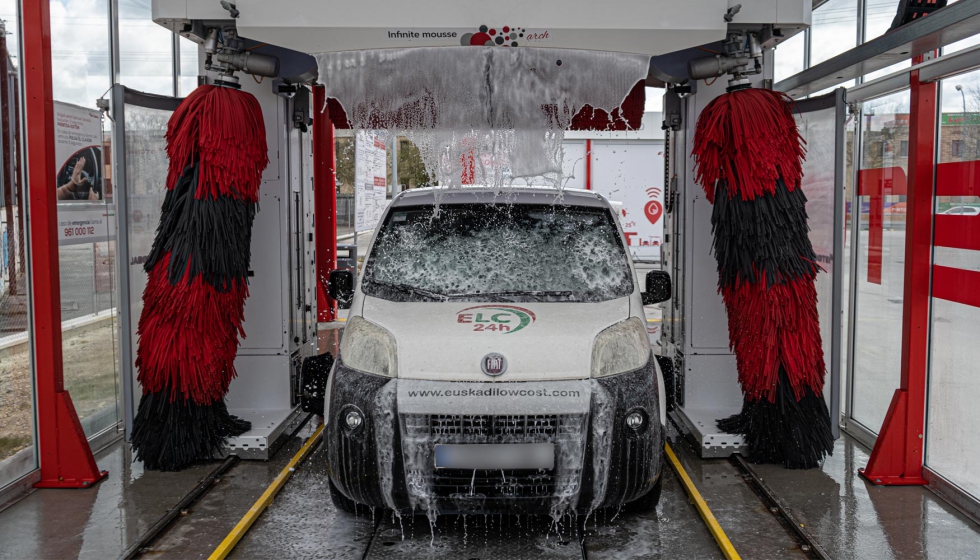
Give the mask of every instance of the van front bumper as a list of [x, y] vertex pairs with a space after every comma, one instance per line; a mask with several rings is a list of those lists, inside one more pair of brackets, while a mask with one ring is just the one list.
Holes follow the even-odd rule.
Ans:
[[[618, 507], [643, 496], [653, 488], [661, 474], [663, 441], [655, 360], [651, 359], [643, 369], [602, 379], [541, 382], [444, 382], [386, 378], [352, 370], [338, 360], [331, 381], [326, 437], [330, 478], [341, 493], [356, 502], [375, 507], [385, 507], [405, 513], [584, 513], [606, 507]], [[464, 470], [435, 468], [436, 444], [480, 444], [543, 443], [554, 444], [555, 458], [553, 469]], [[638, 412], [645, 421], [638, 430], [626, 425], [626, 416]], [[345, 420], [350, 412], [357, 412], [363, 422], [351, 429]]]

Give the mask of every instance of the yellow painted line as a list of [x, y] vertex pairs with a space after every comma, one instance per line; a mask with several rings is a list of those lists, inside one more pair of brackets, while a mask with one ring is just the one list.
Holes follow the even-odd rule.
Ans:
[[727, 560], [740, 560], [740, 557], [697, 489], [668, 443], [665, 446], [665, 450], [672, 466], [680, 479], [685, 489], [718, 545]]
[[296, 466], [305, 459], [322, 436], [324, 426], [322, 423], [289, 462], [264, 492], [210, 556], [208, 560], [221, 560], [225, 559], [266, 508], [271, 504], [275, 497], [291, 476]]
[[337, 320], [335, 321], [342, 322], [346, 322], [347, 318], [345, 317], [339, 317], [335, 319]]
[[647, 323], [657, 323], [662, 322], [662, 319], [646, 319]]

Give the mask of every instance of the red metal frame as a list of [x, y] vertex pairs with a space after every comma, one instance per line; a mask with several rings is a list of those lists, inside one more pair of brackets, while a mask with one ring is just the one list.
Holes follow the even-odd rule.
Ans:
[[329, 273], [337, 267], [336, 178], [335, 128], [326, 105], [324, 86], [316, 86], [313, 91], [314, 95], [313, 149], [314, 157], [314, 192], [316, 273], [317, 277], [316, 286], [319, 322], [329, 322], [337, 319], [337, 303], [328, 294]]
[[[925, 404], [928, 360], [929, 330], [930, 279], [932, 264], [932, 225], [934, 209], [937, 100], [938, 88], [935, 82], [923, 83], [919, 81], [919, 72], [915, 69], [910, 76], [910, 139], [906, 233], [901, 384], [895, 393], [866, 468], [857, 471], [875, 485], [924, 485], [928, 482], [923, 478]], [[922, 63], [922, 57], [917, 57], [913, 64]]]
[[587, 138], [586, 143], [585, 174], [585, 186], [586, 190], [592, 190], [592, 140]]
[[29, 0], [22, 3], [25, 101], [28, 157], [30, 215], [32, 300], [34, 320], [33, 333], [36, 380], [40, 468], [40, 481], [34, 486], [44, 488], [87, 488], [108, 475], [107, 471], [99, 471], [68, 392], [64, 390], [58, 245], [57, 241], [56, 178], [51, 55], [50, 13], [48, 0]]

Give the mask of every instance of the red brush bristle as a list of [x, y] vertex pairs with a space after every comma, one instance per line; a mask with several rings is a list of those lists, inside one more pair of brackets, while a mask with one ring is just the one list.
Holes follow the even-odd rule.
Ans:
[[182, 102], [169, 121], [167, 137], [167, 151], [170, 161], [167, 188], [172, 190], [184, 168], [200, 159], [200, 179], [196, 198], [225, 196], [254, 202], [258, 201], [259, 176], [268, 164], [268, 157], [265, 130], [258, 101], [250, 94], [224, 87], [206, 85], [196, 89]]
[[232, 288], [224, 292], [219, 292], [199, 276], [191, 279], [186, 276], [175, 284], [169, 284], [168, 277], [169, 252], [151, 271], [143, 296], [143, 307], [138, 326], [139, 342], [136, 364], [144, 393], [160, 392], [167, 386], [174, 392], [170, 399], [190, 397], [197, 404], [209, 404], [223, 398], [231, 381], [236, 375], [234, 364], [240, 337], [244, 337], [242, 326], [244, 319], [244, 302], [248, 294], [248, 288], [244, 283], [234, 282]]
[[696, 181], [704, 187], [709, 202], [714, 202], [715, 184], [720, 180], [727, 181], [729, 196], [739, 196], [746, 200], [752, 200], [765, 193], [774, 193], [777, 179], [782, 178], [791, 192], [799, 186], [802, 175], [802, 161], [805, 154], [804, 143], [792, 114], [792, 99], [783, 93], [765, 89], [746, 89], [725, 94], [711, 101], [698, 117], [693, 152], [696, 162]]
[[752, 401], [762, 399], [773, 403], [780, 367], [784, 367], [797, 399], [803, 398], [804, 387], [808, 387], [816, 394], [822, 394], [823, 389], [825, 365], [816, 303], [817, 299], [813, 276], [804, 276], [786, 282], [768, 285], [764, 273], [758, 283], [739, 281], [733, 286], [720, 288], [727, 309], [729, 326], [730, 345], [736, 356], [740, 383], [747, 398]]

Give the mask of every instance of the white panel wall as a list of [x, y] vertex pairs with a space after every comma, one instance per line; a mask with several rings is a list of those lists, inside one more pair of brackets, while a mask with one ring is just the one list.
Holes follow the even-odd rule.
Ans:
[[663, 241], [664, 163], [664, 142], [660, 140], [593, 140], [592, 145], [592, 189], [611, 200], [623, 203], [622, 225], [635, 260], [657, 261], [661, 260], [660, 247]]
[[566, 181], [564, 186], [568, 188], [585, 189], [587, 184], [586, 175], [586, 158], [588, 157], [585, 140], [566, 140], [563, 144], [564, 155], [563, 170]]

